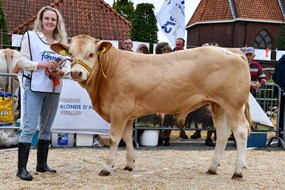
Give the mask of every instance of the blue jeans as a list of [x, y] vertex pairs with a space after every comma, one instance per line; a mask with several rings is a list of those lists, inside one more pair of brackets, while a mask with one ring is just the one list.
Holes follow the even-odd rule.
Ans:
[[50, 140], [51, 133], [51, 129], [58, 107], [60, 94], [56, 94], [31, 91], [30, 86], [30, 80], [25, 80], [25, 88], [23, 102], [24, 106], [23, 127], [22, 131], [19, 138], [19, 142], [26, 143], [31, 143], [33, 136], [37, 130], [42, 130], [43, 126], [44, 128], [39, 139], [44, 140]]

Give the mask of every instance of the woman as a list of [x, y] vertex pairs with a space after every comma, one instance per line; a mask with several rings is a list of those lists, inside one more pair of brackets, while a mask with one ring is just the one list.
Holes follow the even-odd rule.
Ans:
[[24, 106], [23, 128], [19, 138], [18, 151], [18, 167], [17, 176], [23, 180], [32, 180], [33, 178], [31, 174], [27, 171], [26, 166], [27, 165], [32, 138], [37, 129], [38, 125], [41, 131], [37, 147], [37, 161], [36, 172], [56, 172], [56, 170], [50, 168], [47, 164], [47, 159], [51, 133], [50, 129], [53, 123], [56, 114], [59, 101], [60, 93], [62, 86], [61, 77], [67, 74], [66, 70], [62, 70], [55, 65], [63, 58], [50, 49], [50, 44], [57, 42], [67, 43], [67, 36], [62, 16], [58, 10], [49, 6], [45, 6], [39, 11], [35, 22], [33, 31], [29, 31], [24, 35], [21, 46], [21, 52], [23, 56], [18, 63], [17, 67], [14, 71], [17, 72], [17, 69], [22, 68], [24, 72], [23, 75], [24, 78], [23, 85], [25, 89], [23, 102]]

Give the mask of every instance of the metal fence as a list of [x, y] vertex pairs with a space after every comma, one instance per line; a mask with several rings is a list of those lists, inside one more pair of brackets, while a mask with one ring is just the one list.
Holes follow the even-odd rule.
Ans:
[[[268, 82], [266, 85], [257, 90], [255, 94], [254, 93], [255, 98], [264, 111], [267, 115], [275, 127], [273, 131], [277, 134], [269, 140], [267, 145], [270, 145], [273, 141], [274, 140], [278, 140], [278, 146], [282, 145], [285, 150], [285, 137], [284, 135], [285, 125], [279, 125], [280, 123], [280, 117], [281, 109], [284, 109], [281, 104], [281, 96], [284, 97], [285, 95], [284, 91], [276, 84]], [[280, 126], [284, 126], [281, 130]]]
[[[271, 121], [274, 126], [274, 128], [264, 128], [258, 131], [268, 132], [269, 131], [274, 132], [276, 133], [275, 137], [278, 138], [279, 135], [280, 137], [279, 123], [280, 103], [281, 95], [283, 92], [281, 88], [276, 84], [269, 82], [267, 84], [254, 92], [253, 94], [256, 100]], [[138, 148], [138, 130], [149, 130], [153, 129], [160, 130], [179, 130], [181, 129], [175, 126], [170, 128], [162, 125], [155, 125], [155, 123], [148, 122], [148, 125], [145, 125], [139, 124], [136, 119], [134, 126], [134, 140]], [[190, 128], [184, 128], [182, 129], [189, 130], [198, 130], [192, 125], [191, 124]], [[199, 130], [212, 130], [210, 129], [204, 129], [201, 127], [199, 127]]]
[[267, 115], [270, 119], [272, 121], [276, 120], [276, 124], [274, 121], [275, 126], [278, 125], [278, 120], [279, 122], [278, 116], [280, 104], [279, 100], [281, 96], [282, 91], [280, 87], [276, 84], [272, 83], [267, 83], [266, 85], [257, 90], [253, 94], [256, 100], [259, 104], [263, 110]]

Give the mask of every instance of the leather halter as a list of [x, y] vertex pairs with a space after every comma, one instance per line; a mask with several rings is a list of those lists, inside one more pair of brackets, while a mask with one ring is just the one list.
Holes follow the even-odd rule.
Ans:
[[71, 63], [71, 67], [75, 65], [76, 64], [78, 64], [84, 67], [89, 73], [90, 75], [93, 69], [94, 67], [95, 69], [96, 64], [99, 62], [99, 63], [101, 67], [101, 69], [100, 69], [104, 77], [107, 78], [107, 77], [103, 69], [102, 64], [102, 63], [99, 58], [99, 54], [97, 58], [98, 60], [99, 61], [94, 64], [94, 65], [92, 69], [85, 63], [81, 60], [77, 59], [73, 59]]
[[72, 67], [76, 64], [78, 64], [82, 66], [90, 73], [91, 73], [92, 69], [85, 63], [82, 61], [78, 59], [73, 59], [73, 60], [70, 66]]

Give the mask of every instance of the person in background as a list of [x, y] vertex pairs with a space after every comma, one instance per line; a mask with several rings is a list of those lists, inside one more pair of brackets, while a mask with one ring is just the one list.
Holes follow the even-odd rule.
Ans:
[[[126, 51], [130, 51], [133, 52], [132, 47], [133, 49], [133, 40], [132, 42], [131, 38], [127, 37], [123, 39], [122, 49]], [[122, 140], [124, 139], [121, 139], [119, 145], [119, 147], [124, 147], [126, 146], [124, 141]], [[133, 124], [133, 127], [135, 127], [134, 124], [135, 126], [135, 121]]]
[[[282, 56], [277, 62], [275, 65], [275, 68], [273, 76], [273, 81], [284, 91], [285, 91], [285, 55], [282, 55]], [[285, 106], [285, 95], [283, 91], [281, 94], [280, 101], [280, 106], [279, 121], [279, 125], [278, 123], [279, 132], [278, 137], [284, 140], [283, 138], [284, 134], [283, 135], [284, 129], [284, 116], [285, 110], [284, 112]], [[275, 97], [278, 97], [278, 91], [276, 87], [274, 89], [274, 93]], [[278, 143], [279, 146], [282, 144]]]
[[126, 51], [134, 51], [132, 50], [133, 46], [133, 41], [128, 37], [123, 39], [122, 49]]
[[[171, 114], [162, 114], [164, 119], [163, 120], [163, 126], [168, 127], [174, 127], [176, 120], [175, 115]], [[172, 130], [162, 130], [161, 133], [161, 140], [164, 146], [170, 146], [170, 137]], [[172, 50], [169, 46], [168, 44], [164, 44], [164, 45], [161, 50], [163, 54], [172, 52]]]
[[139, 45], [138, 46], [136, 52], [138, 53], [149, 54], [149, 50], [146, 44], [141, 44]]
[[173, 51], [172, 50], [169, 46], [165, 46], [162, 50], [163, 54], [165, 53], [169, 53]]
[[262, 86], [266, 85], [267, 80], [266, 79], [266, 75], [264, 74], [262, 66], [257, 62], [253, 60], [255, 56], [255, 49], [252, 47], [244, 47], [246, 48], [242, 48], [243, 52], [246, 56], [248, 61], [250, 70], [251, 80], [250, 90], [254, 97], [256, 93], [256, 90], [260, 88]]
[[67, 43], [67, 36], [63, 19], [59, 11], [56, 9], [49, 6], [45, 6], [39, 11], [34, 26], [33, 31], [26, 32], [21, 43], [21, 52], [23, 55], [14, 70], [16, 73], [22, 68], [24, 80], [23, 85], [25, 90], [23, 102], [24, 106], [23, 128], [19, 137], [18, 152], [18, 170], [16, 175], [21, 179], [30, 181], [34, 177], [27, 171], [26, 167], [28, 160], [32, 138], [36, 131], [39, 124], [40, 134], [37, 146], [37, 161], [36, 172], [50, 172], [54, 173], [57, 171], [47, 166], [47, 160], [51, 134], [51, 128], [57, 111], [62, 84], [60, 78], [69, 73], [65, 70], [62, 70], [57, 67], [57, 63], [62, 60], [62, 56], [57, 54], [50, 49], [50, 44], [57, 42]]
[[[176, 46], [173, 50], [173, 51], [177, 51], [184, 50], [185, 42], [186, 41], [182, 38], [177, 38], [176, 41]], [[187, 136], [185, 131], [181, 129], [180, 134], [179, 136], [181, 137], [179, 138], [188, 139], [188, 136]]]
[[[207, 135], [205, 141], [205, 145], [208, 146], [213, 147], [215, 146], [215, 142], [214, 144], [211, 137], [214, 132], [214, 139], [216, 139], [216, 131], [212, 131], [208, 130], [207, 133]], [[193, 135], [192, 134], [190, 138], [192, 139], [196, 139], [201, 138], [201, 130], [196, 130]], [[218, 46], [220, 45], [216, 42], [208, 42], [210, 43], [206, 43], [201, 46]]]
[[175, 51], [184, 50], [185, 42], [186, 41], [182, 38], [177, 38], [176, 41], [176, 47], [172, 50]]
[[159, 42], [155, 48], [155, 54], [162, 54], [163, 52], [163, 48], [165, 47], [169, 47], [169, 44], [166, 42], [160, 42], [160, 44]]
[[[143, 44], [139, 44], [136, 50], [136, 53], [149, 54], [149, 50], [147, 46], [148, 45]], [[139, 118], [137, 118], [137, 121], [139, 124], [140, 120], [146, 121], [147, 119], [147, 122], [151, 122], [154, 121], [149, 118], [152, 118], [151, 115], [145, 115], [147, 116], [143, 116]], [[142, 134], [144, 130], [138, 130], [137, 135], [139, 137], [138, 140], [139, 145], [140, 143], [140, 137]], [[135, 127], [135, 123], [133, 123], [134, 129]]]
[[[166, 146], [170, 146], [170, 138], [171, 130], [162, 130], [160, 134], [159, 143], [157, 144], [162, 144]], [[164, 114], [163, 112], [162, 116], [163, 120], [163, 126], [169, 127], [173, 127], [175, 124], [176, 116], [173, 114]], [[161, 42], [159, 43], [158, 43], [155, 49], [155, 53], [158, 54], [168, 53], [172, 52], [172, 50], [167, 42]], [[188, 137], [183, 129], [180, 132], [180, 138], [187, 139], [188, 139]]]

